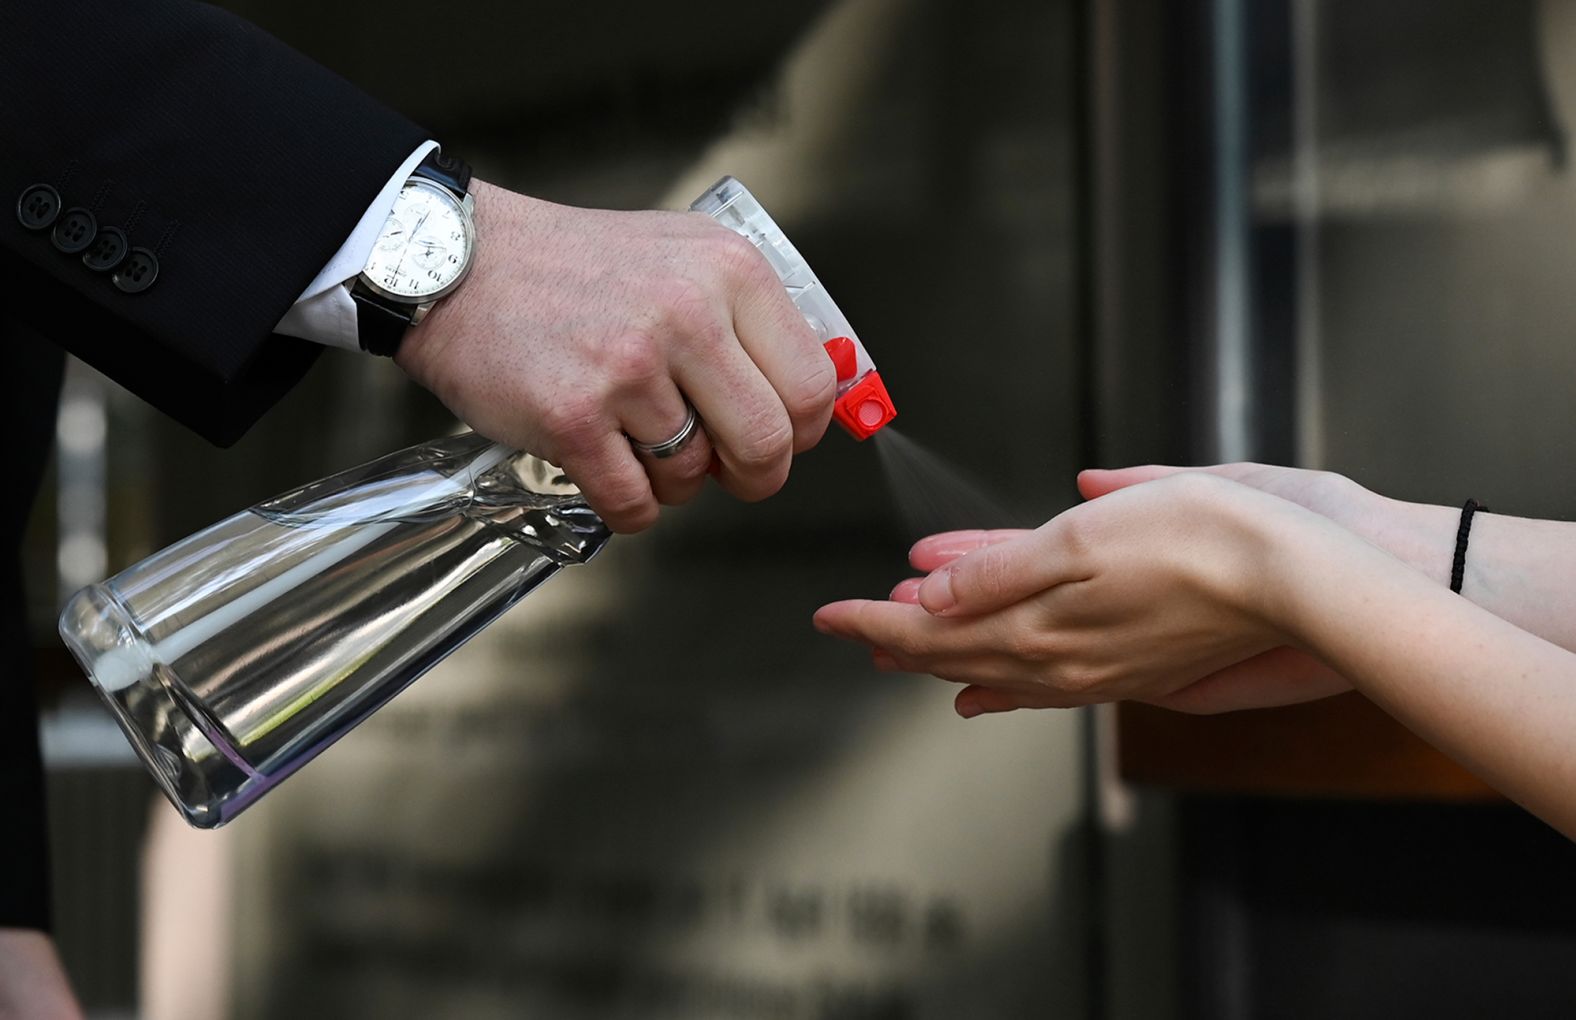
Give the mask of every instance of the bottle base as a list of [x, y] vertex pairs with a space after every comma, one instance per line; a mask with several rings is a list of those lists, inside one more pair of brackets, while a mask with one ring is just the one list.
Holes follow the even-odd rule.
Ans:
[[168, 671], [154, 653], [153, 647], [107, 583], [86, 587], [72, 597], [61, 614], [59, 629], [62, 639], [88, 677], [166, 797], [192, 826], [205, 829], [221, 826], [275, 783], [222, 750], [223, 741], [206, 732], [199, 715], [188, 710], [164, 675]]

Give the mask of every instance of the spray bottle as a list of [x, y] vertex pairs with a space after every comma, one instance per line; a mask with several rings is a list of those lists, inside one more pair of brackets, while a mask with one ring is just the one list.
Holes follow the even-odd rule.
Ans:
[[[221, 826], [289, 776], [565, 566], [589, 562], [611, 534], [556, 466], [467, 432], [402, 450], [273, 498], [206, 529], [71, 597], [60, 617], [59, 631], [163, 792], [192, 826]], [[691, 206], [749, 238], [766, 257], [837, 366], [836, 420], [859, 440], [874, 434], [896, 414], [868, 352], [801, 256], [750, 193], [732, 177], [722, 179]]]

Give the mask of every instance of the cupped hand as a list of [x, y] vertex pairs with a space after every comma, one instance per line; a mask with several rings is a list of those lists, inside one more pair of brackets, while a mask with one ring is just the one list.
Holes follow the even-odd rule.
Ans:
[[1284, 646], [1286, 637], [1273, 622], [1263, 564], [1264, 542], [1306, 523], [1304, 509], [1219, 477], [1190, 473], [1133, 485], [1068, 511], [1035, 531], [967, 532], [934, 536], [915, 545], [910, 560], [928, 576], [902, 583], [887, 602], [858, 600], [825, 606], [815, 617], [819, 629], [871, 645], [879, 666], [934, 675], [969, 685], [959, 695], [957, 710], [965, 716], [1024, 707], [1064, 707], [1124, 699], [1141, 700], [1194, 712], [1305, 700], [1345, 689], [1345, 682], [1322, 664]]
[[[474, 185], [478, 237], [475, 267], [466, 281], [406, 337], [397, 360], [404, 370], [483, 436], [544, 456], [564, 469], [614, 531], [638, 531], [655, 522], [660, 503], [677, 504], [694, 497], [712, 470], [725, 490], [744, 500], [763, 499], [785, 482], [792, 456], [816, 444], [830, 419], [836, 384], [834, 367], [765, 259], [747, 240], [699, 213], [586, 211], [531, 199], [476, 181]], [[675, 455], [663, 460], [635, 453], [628, 438], [656, 444], [680, 431], [688, 400], [706, 427]]]

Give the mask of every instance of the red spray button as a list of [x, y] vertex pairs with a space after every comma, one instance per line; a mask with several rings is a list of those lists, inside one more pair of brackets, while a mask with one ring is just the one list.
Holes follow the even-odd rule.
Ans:
[[852, 380], [857, 370], [857, 352], [853, 341], [847, 337], [836, 337], [827, 341], [824, 346], [835, 366], [837, 381], [843, 383]]
[[877, 371], [872, 370], [838, 399], [834, 407], [834, 419], [857, 440], [863, 440], [871, 436], [895, 418], [896, 414], [895, 408]]

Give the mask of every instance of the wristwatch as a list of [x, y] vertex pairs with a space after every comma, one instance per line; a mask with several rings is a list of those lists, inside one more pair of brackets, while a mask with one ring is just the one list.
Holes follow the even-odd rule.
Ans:
[[350, 296], [356, 303], [360, 347], [371, 354], [393, 357], [408, 330], [424, 318], [437, 301], [453, 291], [463, 280], [472, 265], [476, 240], [473, 216], [473, 198], [468, 192], [472, 171], [463, 161], [433, 149], [402, 186], [363, 271], [349, 285]]

